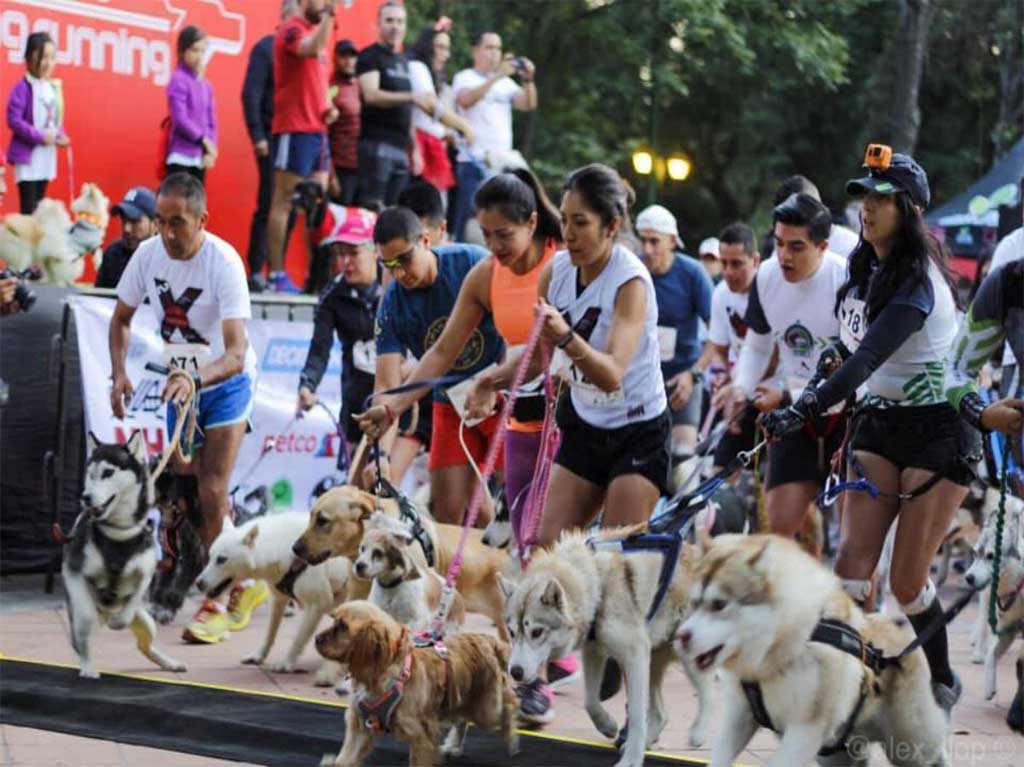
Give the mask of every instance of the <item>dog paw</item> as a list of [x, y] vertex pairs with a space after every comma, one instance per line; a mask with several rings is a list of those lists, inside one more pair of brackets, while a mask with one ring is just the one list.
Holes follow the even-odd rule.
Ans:
[[985, 655], [982, 653], [972, 653], [970, 660], [972, 664], [979, 665], [983, 664], [985, 660]]
[[334, 690], [337, 695], [342, 697], [346, 697], [350, 695], [352, 691], [351, 680], [350, 676], [346, 675], [337, 681], [334, 686]]
[[253, 653], [247, 655], [242, 658], [241, 663], [245, 665], [262, 665], [265, 659], [265, 656], [259, 653]]
[[604, 737], [612, 739], [617, 738], [619, 728], [614, 718], [602, 707], [586, 709], [595, 727]]
[[99, 679], [100, 675], [98, 671], [94, 667], [90, 666], [84, 666], [80, 668], [79, 677], [85, 679]]
[[122, 630], [128, 626], [131, 620], [126, 616], [118, 614], [110, 617], [107, 623], [107, 627], [112, 630], [117, 631]]
[[331, 754], [325, 754], [322, 758], [320, 762], [320, 767], [334, 767], [337, 763], [335, 755]]
[[321, 666], [316, 673], [313, 684], [317, 687], [329, 687], [334, 686], [338, 679], [335, 667], [329, 666]]
[[707, 737], [706, 728], [703, 726], [694, 725], [690, 730], [688, 736], [688, 743], [691, 748], [699, 749], [705, 745]]
[[179, 661], [172, 661], [166, 666], [165, 670], [177, 673], [187, 672], [187, 668], [185, 664]]
[[303, 673], [302, 669], [297, 669], [293, 663], [286, 661], [284, 662], [278, 662], [270, 665], [269, 670], [273, 673]]

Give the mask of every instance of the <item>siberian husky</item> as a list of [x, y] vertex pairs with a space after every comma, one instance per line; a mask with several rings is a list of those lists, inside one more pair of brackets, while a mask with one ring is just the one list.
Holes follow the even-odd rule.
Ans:
[[[594, 725], [605, 737], [616, 738], [619, 726], [598, 700], [606, 658], [614, 659], [625, 672], [627, 701], [627, 723], [624, 747], [617, 767], [637, 767], [642, 764], [644, 749], [656, 742], [667, 722], [661, 694], [662, 677], [674, 654], [671, 641], [684, 615], [695, 553], [690, 546], [681, 555], [661, 604], [650, 621], [646, 620], [658, 589], [663, 557], [654, 551], [624, 553], [610, 549], [612, 542], [644, 529], [640, 526], [605, 530], [589, 541], [583, 532], [565, 533], [551, 551], [537, 551], [524, 575], [517, 581], [501, 580], [506, 596], [505, 617], [511, 644], [509, 672], [517, 683], [533, 682], [544, 665], [582, 648], [586, 709]], [[690, 731], [690, 743], [696, 746], [703, 742], [710, 714], [708, 703], [709, 682], [684, 663], [699, 696], [699, 713]]]
[[726, 710], [712, 749], [711, 765], [730, 766], [758, 729], [753, 706], [759, 690], [761, 709], [782, 739], [769, 764], [775, 767], [795, 767], [810, 763], [824, 746], [847, 745], [831, 756], [817, 756], [820, 764], [867, 765], [866, 744], [879, 741], [894, 765], [948, 765], [943, 741], [947, 731], [946, 718], [931, 694], [929, 668], [919, 647], [876, 675], [858, 658], [826, 643], [810, 639], [822, 619], [836, 620], [859, 633], [863, 640], [889, 658], [897, 655], [914, 639], [904, 623], [879, 614], [865, 615], [842, 590], [838, 578], [789, 539], [767, 535], [742, 536], [728, 535], [705, 541], [706, 549], [693, 577], [690, 614], [679, 631], [679, 651], [705, 671], [718, 667], [723, 673]]
[[[290, 547], [307, 526], [307, 514], [298, 512], [281, 512], [252, 520], [238, 527], [226, 518], [220, 534], [211, 545], [208, 563], [196, 581], [198, 589], [211, 597], [217, 596], [235, 581], [252, 578], [264, 580], [272, 585], [271, 617], [261, 649], [243, 658], [243, 663], [258, 665], [265, 661], [272, 647], [289, 599], [293, 597], [303, 610], [302, 622], [284, 661], [271, 665], [270, 671], [287, 673], [295, 671], [299, 657], [316, 629], [322, 617], [344, 601], [350, 566], [348, 558], [337, 558], [306, 568], [296, 578], [290, 595], [276, 587], [288, 572], [295, 558]], [[315, 685], [328, 686], [336, 681], [338, 669], [325, 665], [316, 676]]]
[[85, 467], [85, 481], [80, 500], [81, 512], [64, 552], [62, 574], [69, 615], [72, 645], [80, 659], [80, 676], [88, 678], [99, 678], [90, 655], [90, 635], [97, 622], [117, 631], [130, 626], [140, 652], [164, 670], [180, 672], [187, 670], [183, 664], [169, 657], [154, 646], [155, 623], [143, 604], [157, 563], [157, 551], [153, 521], [147, 518], [150, 505], [150, 485], [145, 443], [141, 431], [135, 431], [125, 445], [100, 443], [92, 433], [88, 434], [89, 457]]

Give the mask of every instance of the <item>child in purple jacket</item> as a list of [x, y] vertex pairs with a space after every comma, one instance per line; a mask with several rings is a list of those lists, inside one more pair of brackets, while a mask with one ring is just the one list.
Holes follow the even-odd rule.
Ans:
[[51, 37], [42, 31], [28, 35], [25, 52], [26, 74], [12, 90], [7, 103], [7, 122], [13, 134], [7, 153], [7, 159], [14, 167], [14, 176], [19, 190], [20, 212], [29, 215], [33, 213], [39, 201], [45, 196], [47, 185], [57, 174], [57, 147], [66, 147], [71, 143], [61, 124], [63, 107], [59, 83], [49, 80], [55, 66], [55, 46]]
[[169, 131], [165, 161], [167, 174], [185, 171], [204, 182], [206, 170], [213, 166], [217, 153], [217, 125], [213, 92], [209, 81], [200, 76], [207, 43], [206, 35], [199, 27], [189, 25], [182, 30], [177, 41], [178, 65], [169, 82], [167, 90], [170, 116]]

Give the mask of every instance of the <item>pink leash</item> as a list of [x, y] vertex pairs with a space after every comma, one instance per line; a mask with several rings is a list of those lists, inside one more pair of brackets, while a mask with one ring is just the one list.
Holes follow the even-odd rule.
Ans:
[[536, 544], [543, 515], [543, 509], [550, 480], [551, 469], [561, 441], [561, 433], [556, 423], [555, 416], [557, 405], [553, 384], [550, 373], [550, 354], [547, 347], [542, 346], [541, 351], [544, 368], [545, 413], [541, 437], [541, 446], [538, 452], [534, 475], [523, 513], [520, 519], [520, 534], [517, 538], [521, 568], [525, 570], [528, 564], [532, 547]]
[[434, 634], [440, 638], [455, 592], [454, 584], [461, 570], [464, 547], [468, 538], [469, 530], [473, 528], [483, 503], [485, 487], [493, 473], [518, 393], [519, 388], [523, 383], [539, 341], [543, 318], [538, 316], [531, 331], [504, 404], [497, 429], [490, 443], [483, 470], [481, 482], [476, 486], [463, 526], [456, 550], [448, 571], [438, 611], [433, 623]]

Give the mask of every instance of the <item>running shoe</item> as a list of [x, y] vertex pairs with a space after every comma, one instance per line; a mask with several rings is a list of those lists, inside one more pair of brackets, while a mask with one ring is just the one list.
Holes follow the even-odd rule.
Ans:
[[933, 696], [946, 715], [948, 720], [951, 715], [951, 711], [954, 706], [959, 700], [962, 694], [962, 683], [958, 674], [954, 670], [953, 675], [953, 682], [952, 686], [937, 682], [932, 682], [931, 687]]
[[552, 701], [553, 695], [551, 689], [542, 679], [538, 678], [534, 682], [517, 685], [516, 693], [520, 700], [519, 719], [526, 723], [540, 725], [550, 723], [554, 718], [554, 713]]
[[189, 625], [184, 630], [182, 636], [184, 642], [202, 644], [212, 644], [230, 639], [230, 620], [225, 607], [212, 599], [205, 599]]
[[256, 273], [251, 275], [248, 282], [250, 293], [262, 293], [268, 289], [268, 283], [266, 277], [264, 277], [262, 273]]
[[300, 288], [292, 282], [286, 272], [274, 272], [269, 276], [268, 283], [268, 288], [277, 293], [293, 294], [297, 294], [301, 292]]
[[553, 661], [547, 664], [547, 674], [549, 687], [554, 691], [570, 686], [574, 682], [580, 677], [579, 662], [573, 653], [561, 659]]
[[230, 592], [227, 607], [229, 619], [229, 630], [234, 631], [240, 631], [248, 626], [255, 608], [267, 600], [269, 596], [269, 588], [263, 580], [247, 580], [235, 585]]

